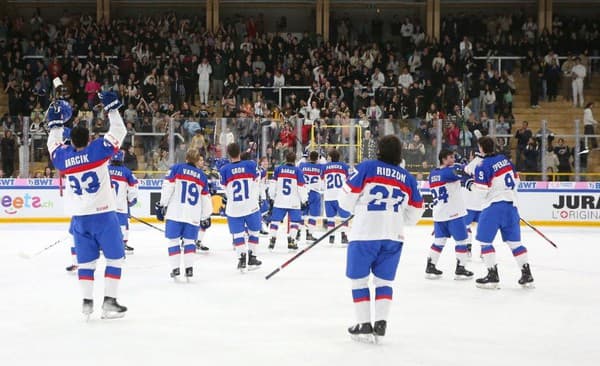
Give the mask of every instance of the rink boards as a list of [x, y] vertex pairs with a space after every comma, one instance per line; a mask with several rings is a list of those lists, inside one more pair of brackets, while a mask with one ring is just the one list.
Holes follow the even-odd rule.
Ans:
[[[521, 216], [533, 224], [544, 225], [577, 226], [600, 226], [600, 182], [520, 182], [519, 187], [519, 208]], [[10, 179], [0, 179], [0, 223], [31, 222], [61, 222], [68, 221], [70, 217], [64, 211], [64, 201], [61, 197], [57, 179]], [[131, 215], [154, 223], [153, 210], [154, 204], [160, 197], [161, 179], [141, 179], [139, 185], [139, 195], [138, 202], [131, 210]], [[426, 209], [420, 224], [431, 224], [431, 199], [428, 182], [419, 182], [419, 188], [424, 198]], [[224, 218], [216, 216], [213, 222], [225, 222]]]

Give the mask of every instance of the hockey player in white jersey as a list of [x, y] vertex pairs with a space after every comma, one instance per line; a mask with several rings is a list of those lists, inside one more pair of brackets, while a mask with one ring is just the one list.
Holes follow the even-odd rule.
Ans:
[[308, 206], [303, 213], [307, 218], [306, 241], [312, 241], [316, 240], [312, 233], [316, 230], [317, 219], [321, 216], [322, 208], [323, 176], [324, 168], [323, 164], [318, 163], [319, 155], [317, 151], [313, 151], [309, 153], [309, 161], [301, 163], [298, 166], [304, 175], [308, 191]]
[[65, 206], [72, 216], [72, 229], [76, 250], [78, 265], [78, 275], [83, 294], [83, 312], [88, 318], [93, 311], [93, 287], [96, 264], [101, 249], [106, 260], [103, 311], [102, 317], [107, 318], [123, 317], [128, 308], [117, 303], [118, 287], [120, 281], [124, 256], [123, 240], [116, 212], [116, 200], [112, 189], [107, 165], [108, 161], [119, 148], [126, 134], [126, 129], [118, 110], [122, 105], [115, 92], [104, 92], [98, 95], [108, 116], [110, 127], [105, 136], [89, 143], [89, 130], [81, 125], [71, 130], [71, 145], [63, 145], [63, 125], [66, 115], [70, 113], [68, 105], [55, 102], [49, 108], [47, 115], [50, 130], [47, 145], [54, 166], [65, 176], [66, 184], [65, 197]]
[[463, 178], [463, 196], [465, 205], [467, 212], [466, 216], [464, 218], [465, 224], [467, 228], [468, 237], [466, 247], [467, 245], [467, 253], [470, 258], [472, 255], [472, 242], [473, 235], [470, 227], [473, 222], [478, 222], [482, 204], [481, 199], [478, 195], [473, 193], [470, 189], [474, 181], [473, 178], [475, 169], [482, 161], [483, 155], [476, 151], [472, 160], [467, 164], [463, 168], [465, 175]]
[[[207, 252], [211, 249], [204, 244], [203, 245], [204, 238], [206, 234], [207, 228], [200, 226], [198, 234], [197, 239], [195, 242], [196, 247], [197, 251], [206, 252]], [[204, 165], [205, 161], [203, 156], [200, 156], [198, 161], [197, 163], [197, 167], [203, 170], [204, 170]], [[213, 193], [211, 193], [209, 188], [209, 192], [212, 196]]]
[[484, 156], [483, 160], [475, 169], [475, 183], [472, 188], [482, 199], [482, 208], [477, 229], [476, 240], [480, 242], [484, 262], [488, 270], [487, 276], [475, 280], [479, 288], [498, 288], [499, 278], [493, 241], [498, 231], [500, 231], [502, 240], [508, 245], [515, 259], [521, 270], [521, 276], [517, 283], [524, 287], [532, 287], [534, 282], [528, 261], [527, 249], [521, 242], [520, 217], [517, 206], [517, 198], [516, 191], [519, 183], [518, 176], [511, 162], [503, 154], [495, 154], [495, 145], [493, 139], [486, 136], [478, 140], [479, 149]]
[[138, 191], [138, 183], [137, 179], [130, 169], [123, 165], [124, 157], [124, 151], [120, 150], [112, 156], [109, 172], [112, 186], [115, 192], [116, 200], [116, 210], [123, 236], [124, 249], [131, 254], [135, 248], [128, 246], [129, 228], [129, 209], [137, 203]]
[[[260, 175], [255, 160], [242, 160], [238, 143], [232, 143], [227, 146], [227, 152], [231, 162], [220, 169], [221, 185], [225, 188], [227, 200], [226, 213], [229, 230], [232, 235], [234, 249], [239, 256], [237, 269], [243, 272], [247, 269], [255, 269], [263, 263], [257, 259], [256, 255], [259, 242], [259, 234], [261, 227], [261, 217], [259, 205], [259, 183]], [[248, 237], [247, 244], [245, 237], [247, 233]]]
[[286, 156], [286, 164], [280, 166], [275, 169], [273, 176], [274, 183], [273, 206], [271, 217], [270, 232], [270, 240], [269, 249], [273, 250], [275, 246], [276, 242], [279, 225], [287, 215], [290, 222], [290, 231], [288, 235], [288, 249], [297, 251], [298, 247], [295, 238], [300, 225], [302, 225], [301, 208], [307, 206], [308, 195], [305, 184], [304, 176], [301, 170], [294, 165], [296, 156], [294, 152], [288, 152]]
[[[404, 227], [416, 224], [423, 212], [423, 200], [419, 192], [416, 180], [409, 172], [398, 166], [401, 159], [401, 143], [395, 135], [389, 135], [381, 138], [378, 144], [378, 153], [377, 160], [370, 160], [360, 163], [344, 185], [343, 193], [339, 198], [340, 207], [354, 215], [347, 255], [346, 275], [352, 281], [352, 295], [358, 323], [348, 329], [352, 337], [359, 340], [374, 341], [385, 335], [393, 291], [392, 287], [405, 238]], [[371, 274], [375, 295], [374, 315], [371, 311], [371, 290], [368, 285]]]
[[197, 149], [189, 149], [186, 153], [186, 163], [176, 164], [172, 166], [163, 181], [160, 200], [155, 207], [156, 217], [161, 221], [166, 220], [165, 229], [165, 236], [168, 240], [168, 251], [171, 267], [171, 277], [177, 281], [181, 274], [181, 249], [180, 240], [183, 239], [184, 254], [183, 259], [183, 265], [185, 269], [185, 277], [189, 280], [193, 275], [193, 265], [196, 249], [195, 240], [197, 239], [200, 226], [207, 228], [211, 225], [212, 204], [208, 190], [208, 181], [202, 170], [196, 166], [201, 155]]
[[[323, 195], [327, 225], [328, 229], [334, 228], [336, 217], [340, 217], [341, 219], [345, 219], [349, 217], [350, 213], [346, 211], [339, 206], [338, 199], [343, 193], [342, 187], [348, 176], [349, 169], [347, 164], [340, 161], [340, 153], [336, 149], [332, 149], [328, 153], [330, 160], [323, 168], [323, 179], [325, 187]], [[341, 244], [347, 244], [348, 240], [347, 235], [348, 225], [346, 222], [341, 229]], [[335, 234], [329, 235], [329, 244], [335, 244]]]
[[455, 279], [472, 279], [473, 273], [465, 268], [467, 257], [467, 242], [468, 236], [464, 220], [466, 213], [461, 187], [462, 171], [455, 163], [454, 151], [442, 149], [438, 156], [440, 167], [431, 171], [429, 177], [429, 184], [432, 197], [432, 204], [434, 227], [434, 242], [431, 247], [426, 266], [426, 278], [433, 279], [441, 277], [442, 272], [435, 267], [447, 240], [451, 237], [456, 241], [455, 249], [457, 261], [455, 272]]

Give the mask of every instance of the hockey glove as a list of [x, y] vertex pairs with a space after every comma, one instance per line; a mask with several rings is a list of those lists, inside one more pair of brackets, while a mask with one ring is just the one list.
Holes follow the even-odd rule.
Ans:
[[117, 93], [108, 91], [106, 92], [102, 92], [98, 93], [98, 96], [104, 106], [104, 110], [106, 111], [117, 110], [122, 106], [122, 102], [119, 99]]
[[160, 221], [164, 221], [165, 216], [166, 212], [166, 207], [161, 206], [159, 202], [158, 201], [155, 205], [155, 214], [158, 220]]
[[47, 114], [48, 124], [48, 128], [50, 129], [62, 127], [64, 122], [62, 111], [61, 107], [59, 103], [52, 103], [48, 109]]
[[474, 179], [470, 178], [465, 181], [465, 188], [469, 190], [470, 192], [472, 189], [472, 187], [474, 183]]
[[308, 202], [306, 201], [304, 202], [302, 202], [301, 205], [301, 210], [303, 210], [303, 211], [307, 209], [308, 207]]
[[203, 229], [208, 229], [211, 225], [211, 219], [210, 217], [206, 219], [200, 221], [200, 227]]

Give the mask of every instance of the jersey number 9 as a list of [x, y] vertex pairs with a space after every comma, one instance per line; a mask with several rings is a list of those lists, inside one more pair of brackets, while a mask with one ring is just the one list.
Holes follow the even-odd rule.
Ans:
[[188, 203], [193, 206], [197, 205], [199, 198], [199, 193], [198, 186], [194, 183], [187, 182], [182, 180], [181, 203]]

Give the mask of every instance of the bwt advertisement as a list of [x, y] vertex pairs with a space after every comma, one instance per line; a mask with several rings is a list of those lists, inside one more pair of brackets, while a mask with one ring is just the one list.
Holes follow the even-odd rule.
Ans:
[[[600, 182], [520, 182], [518, 189], [518, 204], [521, 216], [528, 221], [539, 222], [546, 224], [579, 224], [600, 225]], [[0, 179], [0, 222], [17, 222], [22, 218], [24, 222], [29, 219], [42, 222], [46, 219], [49, 221], [69, 218], [64, 211], [64, 201], [61, 197], [57, 179], [10, 179]], [[138, 202], [131, 210], [131, 214], [137, 217], [148, 218], [153, 216], [154, 203], [160, 198], [162, 179], [140, 179], [139, 184], [139, 195]], [[424, 222], [428, 222], [432, 216], [431, 205], [432, 199], [427, 182], [419, 182], [419, 188], [425, 203]]]

